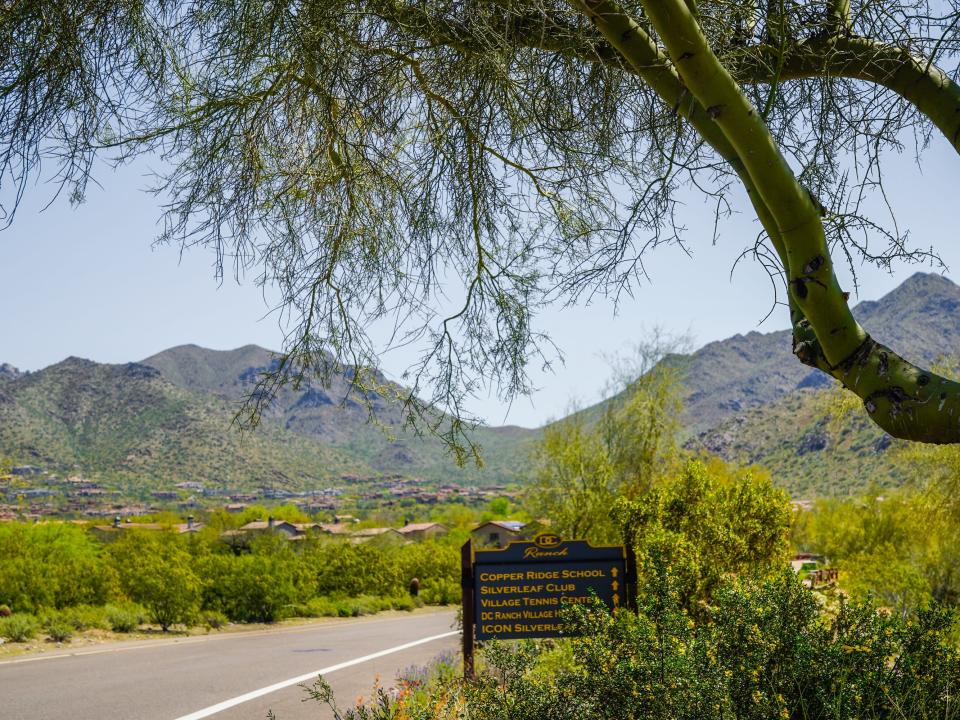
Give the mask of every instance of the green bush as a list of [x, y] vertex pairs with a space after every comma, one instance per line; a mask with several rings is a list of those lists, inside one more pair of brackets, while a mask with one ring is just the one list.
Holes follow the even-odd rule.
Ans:
[[75, 629], [67, 622], [57, 619], [46, 624], [45, 629], [50, 639], [59, 643], [71, 641]]
[[396, 610], [411, 611], [415, 609], [416, 605], [413, 598], [408, 595], [406, 596], [400, 596], [388, 599], [392, 609]]
[[170, 533], [127, 531], [109, 547], [110, 559], [119, 576], [122, 588], [129, 598], [144, 605], [149, 612], [151, 620], [159, 624], [164, 631], [174, 624], [191, 622], [199, 608], [202, 584], [193, 567], [193, 560], [178, 537]]
[[379, 611], [391, 609], [391, 605], [388, 599], [370, 595], [364, 595], [349, 599], [351, 609], [351, 613], [354, 617], [377, 614]]
[[373, 604], [362, 598], [345, 598], [333, 600], [338, 617], [358, 617], [363, 615], [374, 614], [379, 611], [377, 605]]
[[133, 603], [127, 603], [120, 605], [110, 605], [106, 606], [105, 611], [106, 620], [112, 631], [120, 633], [129, 633], [135, 631], [142, 624], [146, 622], [146, 613], [142, 607]]
[[212, 555], [204, 559], [203, 575], [205, 579], [203, 607], [223, 612], [230, 620], [237, 622], [271, 622], [292, 616], [305, 595], [304, 584], [295, 558], [289, 548], [280, 551], [259, 554], [255, 553], [240, 556], [226, 555]]
[[418, 597], [427, 605], [442, 605], [457, 604], [461, 602], [461, 591], [459, 579], [455, 580], [447, 578], [438, 578], [424, 581], [421, 587], [420, 593]]
[[322, 617], [333, 617], [337, 616], [337, 606], [333, 601], [325, 597], [321, 597], [312, 599], [309, 604], [313, 612]]
[[303, 617], [336, 617], [338, 614], [337, 606], [335, 602], [325, 597], [318, 597], [310, 599], [306, 604], [301, 606], [304, 610]]
[[311, 600], [311, 604], [318, 608], [322, 616], [329, 617], [336, 617], [338, 614], [338, 607], [336, 603], [328, 598], [318, 598]]
[[[908, 623], [865, 605], [842, 605], [836, 617], [825, 622], [813, 597], [790, 573], [763, 583], [730, 583], [718, 589], [707, 620], [697, 625], [685, 611], [673, 579], [662, 567], [652, 579], [638, 616], [623, 611], [613, 617], [602, 608], [576, 608], [571, 612], [583, 635], [571, 640], [573, 666], [537, 678], [528, 671], [537, 664], [541, 650], [530, 644], [516, 651], [496, 643], [487, 658], [495, 672], [468, 692], [468, 703], [478, 708], [477, 719], [498, 717], [522, 697], [530, 714], [507, 713], [516, 720], [543, 717], [572, 718], [642, 717], [646, 720], [732, 718], [740, 720], [923, 717], [958, 718], [960, 710], [950, 706], [949, 690], [960, 678], [960, 657], [947, 639], [953, 618], [945, 611], [924, 612]], [[506, 694], [500, 687], [503, 678], [508, 678]]]
[[26, 642], [30, 640], [35, 636], [39, 629], [39, 622], [33, 615], [21, 613], [17, 613], [4, 618], [0, 619], [0, 636], [1, 636], [13, 642]]
[[[449, 679], [433, 684], [427, 692], [399, 692], [397, 696], [378, 695], [372, 705], [341, 713], [344, 720], [403, 717], [454, 720], [467, 716], [473, 720], [623, 720], [861, 720], [903, 718], [960, 719], [960, 708], [954, 698], [960, 679], [960, 654], [950, 634], [956, 625], [953, 613], [942, 609], [922, 610], [908, 620], [865, 604], [840, 603], [834, 615], [825, 616], [814, 596], [790, 571], [767, 580], [730, 579], [714, 589], [713, 602], [699, 622], [689, 613], [678, 589], [686, 580], [673, 575], [674, 570], [661, 561], [647, 569], [647, 585], [639, 599], [639, 613], [621, 610], [612, 615], [602, 606], [571, 605], [567, 618], [580, 634], [567, 640], [511, 643], [487, 642], [482, 657], [484, 669], [475, 683], [460, 684]], [[328, 703], [329, 693], [312, 693], [315, 699]]]
[[60, 618], [74, 629], [78, 631], [84, 631], [90, 629], [110, 629], [110, 623], [107, 617], [106, 608], [87, 605], [79, 605], [67, 608], [60, 611]]
[[223, 613], [213, 610], [207, 610], [202, 613], [203, 621], [204, 625], [209, 629], [218, 630], [229, 624], [229, 619]]
[[14, 523], [0, 523], [0, 558], [5, 558], [0, 565], [0, 603], [24, 610], [35, 612], [43, 608], [62, 608], [79, 604], [101, 605], [109, 600], [116, 583], [115, 573], [101, 555], [101, 546], [81, 528], [67, 523], [34, 524]]

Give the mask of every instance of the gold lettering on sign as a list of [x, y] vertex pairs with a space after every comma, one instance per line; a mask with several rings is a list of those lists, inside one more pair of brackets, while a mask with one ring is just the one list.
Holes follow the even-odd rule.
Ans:
[[535, 546], [530, 546], [525, 549], [523, 558], [567, 557], [568, 553], [568, 547], [564, 547], [559, 550], [551, 551], [543, 550]]

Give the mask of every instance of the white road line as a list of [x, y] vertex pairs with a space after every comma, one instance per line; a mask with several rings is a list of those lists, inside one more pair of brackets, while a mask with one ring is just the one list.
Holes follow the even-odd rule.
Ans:
[[235, 706], [293, 685], [314, 679], [319, 675], [324, 675], [420, 645], [459, 634], [459, 630], [427, 637], [317, 670], [264, 687], [227, 700], [178, 718], [175, 720], [200, 720]]

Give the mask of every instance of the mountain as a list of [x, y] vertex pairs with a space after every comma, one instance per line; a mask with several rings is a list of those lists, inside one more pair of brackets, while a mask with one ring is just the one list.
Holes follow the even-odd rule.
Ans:
[[184, 480], [204, 480], [214, 485], [238, 487], [278, 486], [302, 488], [346, 473], [369, 474], [372, 469], [348, 455], [266, 423], [261, 432], [240, 434], [229, 427], [234, 408], [221, 398], [189, 392], [164, 379], [158, 370], [142, 364], [106, 365], [71, 357], [63, 362], [0, 384], [0, 454], [50, 467], [73, 468], [123, 484], [165, 486]]
[[[692, 357], [685, 379], [692, 391], [687, 406], [691, 435], [686, 444], [690, 449], [703, 449], [739, 462], [760, 464], [770, 469], [777, 481], [797, 496], [853, 493], [872, 485], [889, 486], [901, 483], [900, 471], [888, 451], [900, 444], [872, 423], [858, 404], [839, 421], [831, 421], [830, 405], [842, 391], [824, 374], [801, 365], [789, 353], [789, 333], [784, 332], [758, 336], [752, 347], [764, 347], [777, 338], [788, 353], [769, 347], [755, 375], [732, 359], [743, 344], [740, 337], [707, 346]], [[929, 366], [942, 357], [957, 356], [960, 346], [960, 287], [940, 275], [917, 273], [878, 301], [860, 302], [852, 312], [874, 337], [912, 361]], [[697, 375], [720, 357], [732, 362], [735, 371], [715, 396], [709, 395], [710, 384]], [[779, 355], [781, 364], [771, 367], [771, 358]]]
[[[483, 470], [471, 465], [461, 468], [456, 467], [442, 442], [433, 436], [416, 434], [405, 428], [402, 407], [373, 392], [361, 399], [349, 385], [350, 368], [341, 373], [332, 374], [328, 385], [307, 378], [295, 388], [289, 385], [282, 388], [264, 412], [266, 419], [290, 432], [343, 452], [381, 473], [394, 473], [440, 481], [448, 480], [457, 483], [486, 483], [521, 480], [522, 468], [526, 465], [527, 441], [536, 436], [536, 431], [512, 426], [477, 429], [473, 435], [482, 448], [485, 464]], [[192, 344], [169, 349], [143, 360], [142, 364], [155, 368], [168, 380], [187, 390], [214, 395], [236, 408], [251, 394], [259, 375], [276, 369], [276, 353], [253, 345], [229, 351], [208, 350]], [[404, 389], [378, 374], [376, 380], [397, 395], [403, 395]]]
[[[540, 431], [514, 427], [479, 428], [474, 437], [482, 447], [485, 467], [457, 468], [439, 440], [404, 431], [401, 410], [377, 394], [362, 399], [349, 394], [349, 368], [325, 385], [312, 379], [280, 391], [256, 431], [239, 434], [231, 421], [261, 374], [276, 368], [276, 353], [253, 344], [225, 352], [187, 345], [166, 350], [134, 364], [105, 365], [75, 358], [26, 374], [0, 364], [0, 453], [26, 463], [73, 467], [128, 483], [166, 484], [190, 478], [250, 487], [279, 484], [304, 489], [340, 475], [398, 474], [432, 481], [477, 484], [523, 480], [528, 476], [529, 450]], [[838, 424], [829, 422], [827, 407], [832, 379], [799, 363], [792, 355], [789, 331], [767, 333], [752, 332], [709, 344], [692, 354], [665, 359], [683, 368], [686, 396], [684, 443], [693, 450], [706, 450], [734, 460], [768, 465], [777, 481], [796, 494], [845, 493], [873, 482], [886, 486], [900, 481], [888, 453], [892, 441], [860, 412]], [[853, 312], [874, 336], [912, 360], [926, 364], [960, 349], [960, 287], [940, 275], [918, 273], [881, 299], [858, 303]], [[595, 417], [604, 407], [599, 404], [583, 411]], [[403, 389], [378, 378], [396, 393]], [[377, 423], [369, 422], [371, 408]]]
[[275, 367], [275, 353], [252, 345], [230, 351], [216, 351], [193, 346], [175, 347], [138, 363], [111, 366], [73, 357], [28, 375], [5, 370], [0, 373], [0, 453], [18, 461], [66, 470], [78, 468], [85, 474], [129, 487], [166, 487], [184, 480], [204, 481], [209, 485], [248, 489], [265, 486], [307, 490], [343, 476], [397, 475], [458, 484], [487, 484], [519, 480], [527, 453], [524, 441], [535, 432], [511, 427], [478, 430], [476, 440], [483, 444], [486, 466], [458, 468], [439, 440], [404, 431], [400, 409], [377, 396], [368, 398], [377, 423], [371, 423], [367, 407], [349, 394], [346, 376], [334, 376], [329, 387], [305, 381], [298, 389], [284, 388], [266, 411], [258, 428], [241, 433], [232, 421], [260, 374]]
[[[801, 364], [792, 354], [791, 332], [787, 330], [764, 334], [752, 332], [708, 344], [690, 356], [685, 367], [685, 384], [687, 388], [685, 426], [692, 436], [714, 427], [740, 412], [768, 405], [797, 390], [826, 387], [832, 381], [824, 374]], [[863, 301], [853, 308], [854, 317], [878, 340], [893, 348], [907, 359], [924, 364], [934, 362], [938, 357], [957, 352], [960, 345], [960, 288], [948, 279], [936, 274], [916, 273], [878, 301]]]
[[[712, 452], [735, 462], [760, 464], [770, 469], [776, 482], [798, 497], [822, 494], [849, 494], [873, 485], [890, 486], [903, 481], [888, 450], [898, 444], [870, 421], [859, 407], [838, 422], [831, 422], [830, 407], [839, 392], [834, 381], [825, 374], [803, 365], [793, 356], [790, 330], [767, 333], [751, 332], [708, 344], [689, 355], [673, 355], [663, 360], [681, 371], [684, 388], [683, 443], [688, 450]], [[928, 365], [960, 351], [960, 288], [944, 276], [917, 272], [880, 300], [859, 302], [852, 312], [874, 337], [914, 362]], [[599, 416], [614, 398], [582, 410], [588, 420]]]
[[752, 408], [729, 418], [685, 443], [688, 449], [703, 450], [742, 464], [757, 464], [769, 469], [776, 482], [796, 497], [857, 494], [871, 486], [888, 487], [902, 484], [901, 469], [891, 450], [904, 444], [893, 439], [873, 423], [858, 404], [852, 411], [838, 419], [833, 418], [830, 406], [841, 391], [831, 388], [822, 390], [802, 389], [791, 393], [768, 405]]

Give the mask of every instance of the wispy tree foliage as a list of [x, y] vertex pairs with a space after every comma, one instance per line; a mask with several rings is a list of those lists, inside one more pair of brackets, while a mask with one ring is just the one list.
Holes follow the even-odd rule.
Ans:
[[0, 7], [0, 164], [7, 221], [36, 177], [50, 180], [74, 202], [82, 199], [97, 156], [123, 161], [142, 155], [163, 158], [155, 188], [163, 204], [163, 241], [212, 249], [221, 272], [254, 273], [260, 282], [279, 288], [291, 327], [282, 364], [254, 400], [266, 398], [279, 383], [352, 365], [358, 390], [383, 390], [370, 369], [384, 349], [372, 329], [392, 328], [391, 346], [414, 343], [423, 353], [408, 374], [410, 419], [445, 435], [463, 455], [464, 399], [490, 384], [508, 400], [531, 389], [529, 369], [557, 357], [535, 320], [542, 305], [629, 294], [643, 276], [645, 255], [660, 244], [685, 242], [676, 193], [687, 186], [714, 198], [718, 222], [728, 216], [735, 187], [744, 186], [764, 229], [747, 251], [770, 271], [779, 299], [790, 304], [798, 358], [836, 376], [862, 398], [872, 418], [894, 435], [936, 442], [958, 441], [957, 386], [906, 362], [875, 341], [853, 320], [833, 271], [831, 252], [854, 262], [929, 259], [930, 252], [911, 249], [891, 218], [868, 210], [882, 194], [884, 153], [910, 143], [922, 151], [936, 132], [960, 148], [960, 89], [954, 82], [960, 13], [954, 3], [745, 0], [607, 2], [603, 0], [396, 0], [269, 2], [126, 0], [52, 3], [28, 0]]

